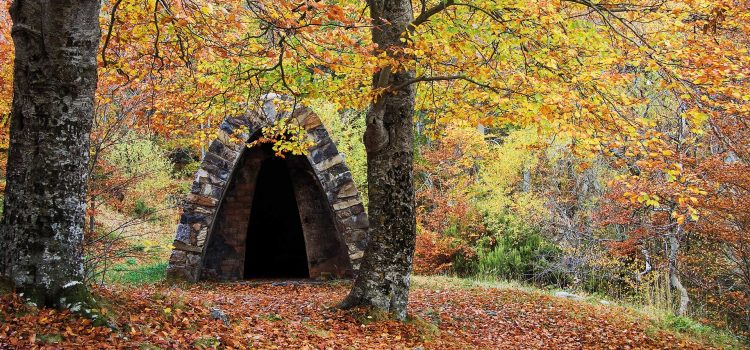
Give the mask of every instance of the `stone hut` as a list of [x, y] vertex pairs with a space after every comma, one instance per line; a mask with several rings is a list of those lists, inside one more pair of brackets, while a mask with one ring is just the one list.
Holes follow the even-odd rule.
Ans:
[[[352, 276], [358, 267], [366, 242], [368, 220], [351, 174], [325, 128], [316, 114], [307, 107], [281, 108], [279, 103], [288, 99], [280, 95], [270, 94], [263, 97], [263, 107], [243, 117], [228, 117], [219, 125], [218, 138], [211, 142], [193, 182], [191, 193], [187, 196], [176, 232], [173, 249], [167, 270], [168, 278], [192, 281], [203, 280], [237, 280], [257, 278], [339, 278]], [[260, 136], [262, 127], [282, 118], [294, 118], [306, 131], [313, 144], [305, 155], [276, 157], [269, 144], [246, 146]]]

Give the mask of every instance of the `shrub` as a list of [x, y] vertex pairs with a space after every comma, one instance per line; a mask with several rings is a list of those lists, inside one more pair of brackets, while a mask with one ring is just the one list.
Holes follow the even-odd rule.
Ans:
[[414, 271], [419, 274], [441, 274], [451, 272], [465, 274], [466, 262], [475, 260], [476, 255], [467, 242], [455, 237], [437, 234], [431, 231], [420, 228], [418, 230], [415, 254], [414, 265]]
[[498, 217], [485, 217], [486, 226], [494, 234], [481, 242], [478, 256], [477, 271], [480, 275], [484, 275], [546, 284], [557, 283], [560, 277], [556, 270], [556, 262], [560, 256], [560, 249], [546, 240], [537, 230], [523, 223], [519, 222], [512, 216], [507, 215]]
[[173, 186], [172, 171], [172, 166], [166, 152], [153, 141], [131, 132], [122, 142], [114, 144], [112, 148], [104, 155], [104, 159], [114, 171], [113, 175], [120, 179], [118, 186], [124, 190], [123, 195], [124, 205], [138, 215], [147, 214], [153, 214], [153, 208], [163, 207], [169, 191]]
[[156, 209], [152, 207], [148, 206], [144, 200], [139, 198], [140, 199], [136, 199], [134, 205], [133, 210], [133, 214], [137, 217], [149, 217], [156, 212]]
[[365, 128], [364, 112], [353, 110], [337, 111], [336, 105], [322, 100], [315, 100], [311, 102], [310, 106], [319, 117], [326, 127], [335, 143], [339, 152], [344, 154], [346, 164], [350, 171], [360, 193], [363, 203], [367, 208], [367, 160], [365, 148], [362, 139]]

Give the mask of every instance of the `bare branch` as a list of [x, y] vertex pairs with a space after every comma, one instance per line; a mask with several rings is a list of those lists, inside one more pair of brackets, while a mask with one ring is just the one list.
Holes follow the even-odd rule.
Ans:
[[108, 26], [108, 30], [102, 48], [101, 57], [102, 55], [103, 66], [106, 67], [108, 63], [106, 56], [106, 51], [110, 41], [114, 25], [116, 18], [116, 12], [122, 0], [117, 0], [113, 5], [110, 17], [110, 21]]

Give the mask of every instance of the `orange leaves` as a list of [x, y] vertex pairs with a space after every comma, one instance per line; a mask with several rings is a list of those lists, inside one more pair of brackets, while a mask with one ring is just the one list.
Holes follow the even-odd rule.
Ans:
[[[253, 283], [207, 284], [186, 288], [142, 286], [135, 288], [96, 291], [112, 308], [113, 319], [121, 328], [117, 333], [103, 327], [93, 327], [89, 321], [64, 312], [36, 309], [25, 305], [15, 296], [0, 296], [0, 346], [92, 349], [151, 348], [177, 349], [198, 348], [250, 349], [255, 348], [309, 349], [344, 348], [369, 349], [411, 349], [419, 347], [432, 349], [603, 348], [663, 348], [702, 349], [697, 344], [677, 339], [669, 333], [651, 331], [650, 322], [620, 308], [588, 305], [517, 290], [456, 287], [443, 277], [430, 280], [422, 278], [418, 284], [429, 283], [430, 287], [413, 287], [409, 306], [413, 321], [404, 323], [375, 319], [365, 310], [340, 311], [329, 307], [345, 296], [348, 288], [346, 284], [311, 284], [291, 282], [257, 284]], [[218, 307], [230, 317], [230, 326], [209, 318], [209, 307]], [[162, 311], [167, 307], [172, 309], [174, 318]], [[38, 322], [46, 317], [44, 324]]]
[[345, 21], [345, 14], [342, 8], [336, 5], [330, 5], [327, 10], [326, 17], [330, 20]]

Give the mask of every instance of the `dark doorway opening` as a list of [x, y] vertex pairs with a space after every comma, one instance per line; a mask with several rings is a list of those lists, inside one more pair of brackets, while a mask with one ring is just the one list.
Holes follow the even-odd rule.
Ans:
[[262, 162], [256, 182], [247, 234], [244, 273], [244, 278], [309, 278], [309, 273], [305, 244], [300, 217], [291, 177], [285, 160], [278, 157], [269, 157]]

